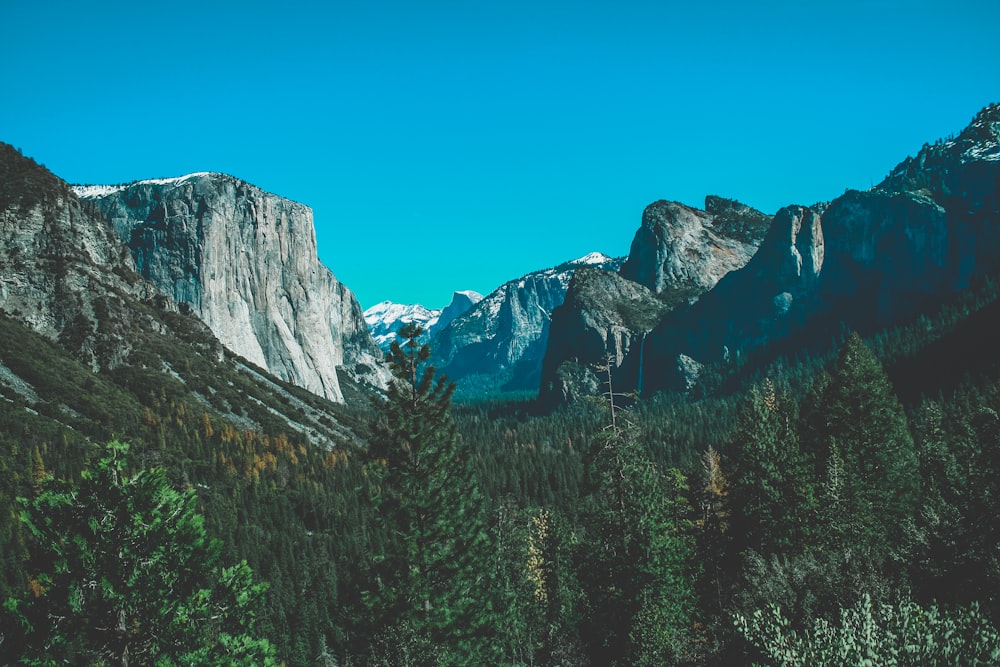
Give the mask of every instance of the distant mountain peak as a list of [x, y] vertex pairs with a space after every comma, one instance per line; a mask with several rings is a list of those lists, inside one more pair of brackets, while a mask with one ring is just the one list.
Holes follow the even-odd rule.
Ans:
[[399, 331], [406, 325], [411, 323], [419, 325], [426, 331], [436, 324], [441, 314], [441, 309], [430, 309], [418, 304], [398, 304], [387, 300], [379, 303], [365, 310], [363, 316], [376, 343], [384, 352], [388, 350], [391, 343], [397, 339]]
[[591, 252], [584, 256], [569, 262], [567, 264], [578, 265], [599, 265], [606, 264], [614, 260], [612, 258], [600, 252]]
[[449, 305], [443, 309], [429, 309], [419, 304], [399, 304], [386, 300], [364, 311], [364, 317], [375, 341], [383, 351], [387, 351], [392, 342], [397, 339], [399, 330], [406, 324], [415, 323], [425, 330], [424, 339], [428, 338], [474, 306], [483, 298], [480, 293], [470, 290], [455, 291]]

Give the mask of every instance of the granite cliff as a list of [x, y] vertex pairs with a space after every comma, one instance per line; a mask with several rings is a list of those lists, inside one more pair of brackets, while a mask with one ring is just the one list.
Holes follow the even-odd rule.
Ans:
[[742, 267], [750, 260], [768, 227], [769, 217], [734, 200], [709, 195], [704, 211], [675, 202], [657, 201], [646, 208], [627, 257], [617, 274], [601, 271], [578, 272], [569, 286], [565, 303], [552, 313], [552, 326], [542, 368], [539, 399], [551, 405], [588, 393], [600, 383], [591, 369], [610, 358], [617, 367], [623, 383], [635, 387], [643, 383], [642, 372], [647, 335], [670, 310], [697, 300], [727, 274]]
[[137, 271], [179, 303], [187, 304], [227, 348], [278, 377], [339, 403], [344, 400], [337, 371], [348, 373], [361, 382], [383, 387], [388, 379], [356, 298], [318, 259], [312, 213], [308, 207], [264, 191], [231, 175], [199, 173], [182, 177], [141, 181], [123, 186], [75, 186], [76, 195], [92, 202], [102, 211], [130, 252]]
[[103, 213], [93, 202], [79, 199], [68, 184], [9, 145], [0, 143], [0, 327], [4, 332], [0, 355], [0, 400], [13, 424], [23, 419], [24, 432], [43, 439], [62, 432], [73, 443], [85, 438], [100, 441], [140, 433], [146, 447], [156, 449], [156, 415], [168, 411], [173, 425], [198, 430], [203, 437], [225, 423], [231, 435], [240, 433], [300, 436], [323, 448], [363, 444], [347, 423], [352, 419], [345, 409], [271, 375], [226, 350], [215, 335], [194, 313], [137, 272], [132, 252], [120, 239]]
[[705, 210], [695, 209], [676, 202], [660, 201], [651, 204], [644, 210], [640, 227], [634, 237], [628, 257], [620, 269], [622, 277], [645, 286], [657, 294], [687, 290], [693, 295], [703, 293], [715, 285], [722, 276], [745, 265], [756, 250], [762, 233], [767, 227], [767, 216], [738, 202], [710, 195], [706, 199]]

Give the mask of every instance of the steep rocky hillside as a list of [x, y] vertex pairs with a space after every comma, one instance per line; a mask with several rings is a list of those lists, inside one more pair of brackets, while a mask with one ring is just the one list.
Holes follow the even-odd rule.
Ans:
[[277, 435], [284, 433], [327, 447], [361, 442], [348, 425], [354, 418], [324, 399], [279, 379], [229, 351], [195, 314], [135, 271], [133, 257], [99, 209], [86, 200], [79, 200], [67, 184], [6, 144], [0, 144], [0, 277], [0, 388], [5, 418], [31, 420], [37, 433], [55, 426], [70, 429], [75, 436], [101, 440], [140, 432], [149, 426], [150, 415], [170, 409], [181, 410], [188, 419], [201, 415], [218, 426], [223, 420], [235, 429]]

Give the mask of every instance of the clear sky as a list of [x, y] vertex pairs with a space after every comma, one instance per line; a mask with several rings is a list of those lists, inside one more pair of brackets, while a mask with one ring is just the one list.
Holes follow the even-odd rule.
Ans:
[[1000, 3], [995, 0], [783, 2], [648, 2], [442, 1], [216, 2], [63, 2], [0, 0], [0, 137], [73, 183], [116, 183], [209, 170], [228, 173], [314, 208], [320, 258], [368, 307], [384, 299], [442, 308], [458, 288], [487, 293], [508, 279], [595, 251], [625, 255], [647, 203], [667, 198], [700, 207], [707, 193], [736, 198], [772, 214], [783, 205], [832, 199], [848, 188], [868, 188], [924, 143], [961, 130], [982, 106], [1000, 100]]

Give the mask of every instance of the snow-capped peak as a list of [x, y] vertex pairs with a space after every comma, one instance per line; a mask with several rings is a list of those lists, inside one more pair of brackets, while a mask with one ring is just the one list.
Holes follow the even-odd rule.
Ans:
[[91, 199], [106, 196], [122, 190], [125, 186], [121, 185], [117, 186], [109, 185], [72, 185], [71, 188], [77, 197]]
[[600, 252], [592, 252], [573, 261], [568, 262], [569, 264], [580, 265], [598, 265], [607, 263], [613, 260], [612, 258]]
[[399, 304], [386, 300], [364, 311], [364, 317], [367, 323], [371, 326], [378, 322], [399, 322], [404, 323], [415, 322], [426, 328], [428, 323], [437, 318], [441, 311], [428, 309], [418, 304]]
[[442, 311], [429, 309], [419, 304], [399, 304], [386, 300], [364, 311], [363, 315], [375, 341], [385, 352], [397, 337], [398, 333], [406, 324], [414, 323], [422, 327], [426, 333], [436, 324]]

